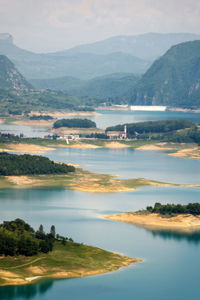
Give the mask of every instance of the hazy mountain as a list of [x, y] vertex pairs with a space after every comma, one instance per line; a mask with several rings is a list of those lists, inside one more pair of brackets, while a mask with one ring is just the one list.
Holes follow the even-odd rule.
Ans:
[[72, 48], [68, 50], [57, 52], [56, 55], [68, 55], [72, 53], [83, 53], [104, 54], [109, 54], [118, 51], [118, 52], [127, 53], [146, 60], [152, 61], [165, 53], [171, 46], [187, 41], [191, 41], [200, 39], [200, 35], [193, 34], [187, 33], [171, 33], [167, 34], [155, 33], [147, 33], [147, 34], [124, 36], [117, 36], [113, 37], [94, 43], [77, 46]]
[[53, 53], [39, 54], [24, 50], [14, 45], [12, 36], [9, 34], [0, 34], [0, 53], [5, 55], [12, 60], [21, 73], [27, 78], [44, 78], [42, 79], [68, 76], [83, 79], [88, 79], [113, 73], [127, 73], [142, 74], [146, 71], [153, 61], [154, 59], [159, 57], [173, 45], [182, 42], [190, 40], [200, 39], [200, 35], [190, 34], [165, 34], [149, 33], [147, 34], [131, 36], [119, 36], [94, 43], [75, 47], [65, 51], [61, 51]]
[[76, 78], [68, 77], [57, 78], [53, 79], [39, 80], [40, 79], [31, 80], [31, 83], [38, 89], [48, 89], [60, 91], [64, 91], [70, 94], [83, 97], [92, 97], [105, 99], [111, 97], [121, 97], [127, 94], [139, 80], [139, 76], [133, 74], [125, 73], [115, 73], [88, 80], [81, 80]]
[[176, 107], [200, 107], [200, 41], [193, 41], [184, 43], [174, 46], [163, 56], [154, 62], [153, 64], [136, 85], [133, 93], [131, 97], [131, 104], [148, 105], [164, 105]]
[[78, 53], [71, 53], [63, 56], [59, 53], [51, 54], [36, 54], [22, 49], [14, 45], [12, 36], [8, 34], [0, 34], [0, 54], [3, 54], [13, 61], [22, 74], [27, 78], [52, 78], [65, 76], [69, 76], [84, 79], [88, 79], [107, 74], [119, 72], [125, 72], [139, 74], [144, 73], [151, 63], [126, 53], [120, 53], [116, 48], [114, 53], [106, 54]]
[[15, 67], [13, 63], [5, 56], [4, 55], [0, 55], [0, 89], [4, 89], [21, 90], [27, 90], [32, 88], [31, 84], [26, 81], [25, 79], [18, 71]]

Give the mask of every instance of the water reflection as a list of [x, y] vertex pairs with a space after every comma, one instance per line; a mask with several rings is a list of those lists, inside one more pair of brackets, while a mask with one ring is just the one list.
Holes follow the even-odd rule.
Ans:
[[154, 238], [158, 237], [163, 239], [166, 240], [175, 240], [179, 242], [184, 240], [185, 241], [189, 242], [187, 243], [192, 243], [197, 245], [200, 244], [200, 230], [196, 231], [190, 231], [186, 232], [180, 231], [173, 229], [168, 230], [162, 229], [155, 230], [157, 229], [144, 228], [149, 232], [149, 230]]
[[1, 287], [0, 290], [0, 298], [1, 300], [26, 299], [26, 300], [31, 299], [39, 295], [45, 294], [50, 288], [52, 288], [54, 281], [52, 280], [46, 280], [36, 284], [25, 285], [19, 286], [11, 286]]

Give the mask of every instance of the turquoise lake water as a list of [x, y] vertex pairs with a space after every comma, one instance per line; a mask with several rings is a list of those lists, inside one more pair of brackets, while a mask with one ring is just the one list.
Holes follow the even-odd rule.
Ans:
[[[186, 234], [173, 231], [154, 231], [130, 224], [106, 220], [103, 216], [109, 214], [137, 210], [157, 202], [166, 203], [177, 203], [200, 202], [200, 188], [168, 187], [144, 187], [132, 192], [104, 194], [85, 193], [57, 188], [33, 190], [8, 189], [0, 191], [0, 223], [4, 220], [10, 220], [18, 217], [23, 219], [36, 228], [42, 223], [47, 232], [53, 223], [59, 233], [71, 237], [78, 242], [82, 242], [133, 257], [141, 258], [144, 262], [108, 274], [76, 279], [54, 280], [45, 280], [33, 285], [0, 288], [0, 300], [23, 300], [27, 299], [42, 300], [55, 300], [59, 299], [80, 300], [120, 300], [124, 299], [145, 300], [199, 300], [200, 250], [200, 233]], [[195, 184], [200, 182], [200, 161], [173, 157], [161, 152], [124, 149], [68, 149], [60, 148], [54, 151], [47, 152], [48, 157], [57, 161], [63, 161], [83, 164], [85, 169], [103, 173], [117, 174], [122, 178], [133, 178], [140, 177], [177, 183], [188, 183]]]
[[[139, 122], [150, 121], [163, 120], [180, 119], [184, 119], [196, 123], [200, 123], [200, 114], [188, 113], [171, 111], [159, 112], [151, 112], [119, 111], [99, 111], [99, 115], [95, 116], [78, 116], [78, 118], [85, 118], [90, 119], [96, 123], [98, 128], [104, 129], [109, 126], [113, 126], [119, 124]], [[42, 137], [48, 133], [48, 128], [36, 127], [18, 125], [10, 124], [0, 124], [0, 132], [10, 132], [14, 133], [18, 136], [21, 132], [27, 137]], [[76, 116], [67, 116], [61, 118], [76, 118]]]

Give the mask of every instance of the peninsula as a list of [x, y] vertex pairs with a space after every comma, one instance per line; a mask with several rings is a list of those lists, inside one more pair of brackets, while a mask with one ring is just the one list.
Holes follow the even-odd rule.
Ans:
[[29, 284], [34, 281], [44, 278], [68, 278], [88, 276], [105, 273], [117, 270], [122, 267], [141, 261], [140, 259], [131, 258], [90, 246], [74, 242], [71, 238], [63, 237], [56, 233], [54, 224], [52, 225], [49, 233], [45, 233], [42, 224], [36, 232], [29, 224], [20, 219], [3, 222], [0, 226], [0, 286], [13, 285], [20, 285]]
[[50, 160], [46, 157], [25, 154], [23, 155], [19, 155], [2, 152], [0, 155], [0, 189], [5, 188], [30, 188], [53, 187], [62, 187], [83, 192], [100, 193], [111, 193], [133, 191], [138, 187], [145, 186], [176, 186], [195, 187], [199, 187], [200, 184], [193, 185], [191, 184], [179, 184], [167, 183], [143, 178], [127, 179], [118, 179], [116, 175], [94, 173], [65, 163], [57, 163]]
[[190, 203], [187, 205], [173, 204], [169, 204], [163, 205], [159, 203], [155, 203], [154, 207], [149, 206], [144, 210], [133, 212], [129, 212], [120, 214], [112, 215], [105, 216], [106, 219], [131, 223], [142, 226], [147, 228], [156, 230], [165, 229], [174, 229], [189, 232], [200, 231], [200, 203]]

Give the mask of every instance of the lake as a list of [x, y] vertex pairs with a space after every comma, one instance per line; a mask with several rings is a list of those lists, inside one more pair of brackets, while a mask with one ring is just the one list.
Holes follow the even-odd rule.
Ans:
[[[104, 111], [100, 111], [96, 111], [100, 114], [99, 115], [93, 116], [62, 116], [62, 118], [86, 118], [96, 122], [98, 128], [105, 129], [110, 126], [113, 126], [119, 124], [139, 122], [150, 121], [164, 120], [183, 119], [190, 121], [194, 123], [200, 123], [200, 113], [190, 113], [171, 111], [157, 112], [143, 111], [145, 112], [135, 111]], [[48, 128], [38, 127], [34, 127], [22, 125], [6, 124], [0, 124], [0, 132], [6, 132], [13, 133], [17, 135], [23, 133], [27, 137], [44, 137], [44, 135], [48, 134]]]
[[[60, 188], [24, 190], [16, 190], [8, 189], [0, 191], [0, 222], [20, 217], [37, 229], [42, 222], [47, 232], [53, 223], [59, 233], [71, 237], [78, 242], [82, 242], [113, 251], [119, 252], [129, 256], [141, 258], [142, 262], [109, 274], [77, 279], [57, 280], [44, 280], [35, 284], [23, 286], [0, 287], [0, 300], [22, 300], [26, 299], [43, 300], [68, 299], [73, 300], [92, 300], [96, 299], [113, 300], [131, 299], [142, 300], [194, 300], [199, 299], [200, 239], [200, 233], [190, 234], [183, 234], [172, 231], [152, 231], [134, 225], [106, 220], [102, 217], [107, 214], [138, 210], [156, 202], [167, 203], [177, 203], [200, 202], [200, 188], [162, 187], [142, 187], [133, 192], [104, 194], [83, 193]], [[48, 157], [57, 161], [76, 163], [91, 171], [118, 175], [122, 178], [136, 178], [141, 177], [168, 182], [198, 184], [200, 177], [200, 161], [173, 157], [169, 156], [165, 153], [154, 151], [143, 151], [128, 149], [74, 149], [58, 148], [57, 150], [47, 152]], [[177, 112], [159, 112], [101, 111], [101, 115], [90, 117], [101, 128], [122, 123], [167, 119], [185, 119], [200, 124], [200, 114], [196, 114]], [[48, 131], [46, 129], [27, 126], [7, 125], [0, 124], [0, 131], [19, 133], [23, 132], [26, 136], [41, 137]]]
[[[0, 191], [0, 222], [20, 217], [37, 229], [42, 222], [46, 231], [54, 224], [58, 232], [73, 238], [76, 242], [82, 242], [109, 250], [119, 252], [128, 256], [142, 258], [143, 262], [108, 274], [76, 279], [54, 280], [44, 280], [39, 283], [25, 286], [0, 287], [0, 300], [20, 300], [24, 299], [45, 300], [65, 299], [76, 300], [113, 300], [131, 299], [142, 300], [194, 300], [199, 299], [200, 239], [200, 233], [190, 234], [183, 234], [172, 231], [153, 231], [129, 224], [107, 220], [102, 217], [107, 214], [138, 210], [156, 202], [167, 203], [178, 203], [199, 202], [200, 188], [166, 187], [144, 187], [132, 192], [104, 194], [84, 193], [60, 188], [24, 190], [16, 190], [8, 189]], [[200, 161], [171, 157], [166, 153], [150, 151], [144, 151], [125, 149], [74, 149], [58, 148], [57, 150], [47, 152], [48, 157], [57, 161], [66, 161], [83, 164], [86, 169], [97, 172], [117, 174], [122, 178], [144, 177], [152, 179], [181, 183], [199, 183], [200, 173]]]

